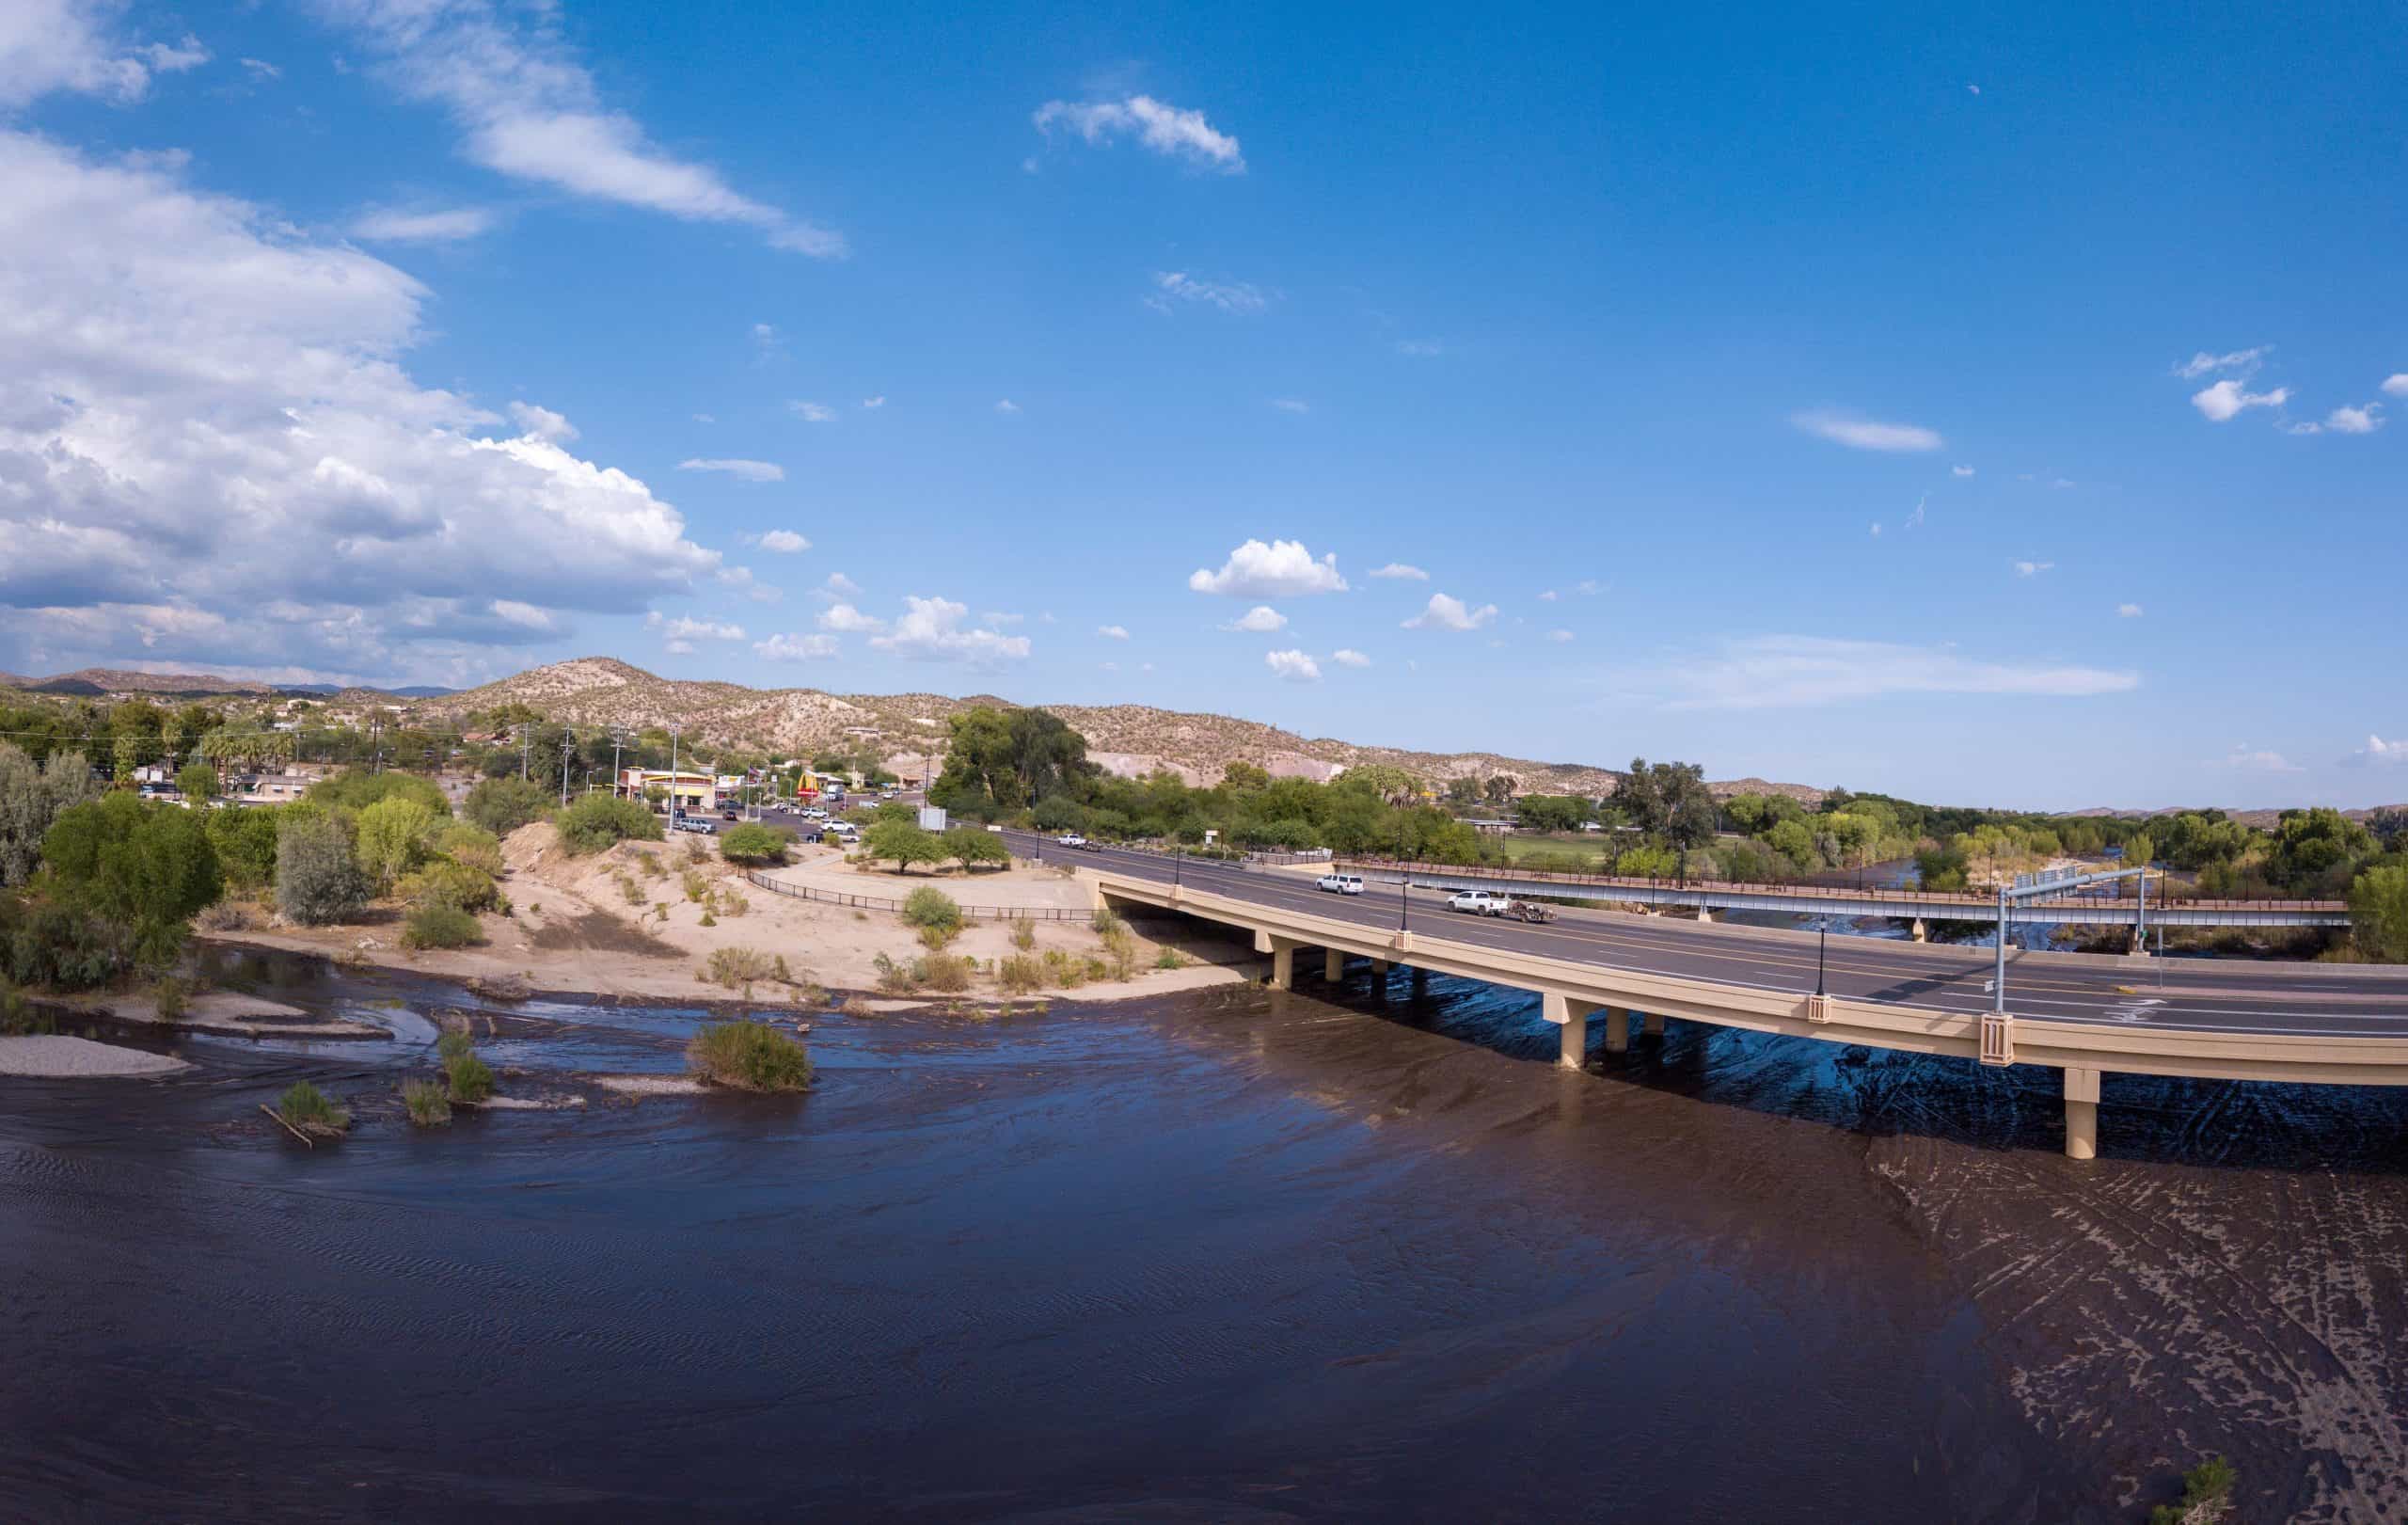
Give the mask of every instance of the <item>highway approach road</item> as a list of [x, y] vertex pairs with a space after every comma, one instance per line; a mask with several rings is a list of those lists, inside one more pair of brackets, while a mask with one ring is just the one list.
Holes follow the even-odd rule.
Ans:
[[[2129, 958], [2008, 950], [2006, 1008], [2020, 1019], [2104, 1022], [2199, 1030], [2332, 1037], [2408, 1037], [2408, 967], [2168, 958]], [[1561, 907], [1553, 925], [1537, 926], [1449, 912], [1441, 892], [1414, 890], [1401, 908], [1417, 935], [1802, 995], [1816, 990], [1818, 940], [1814, 934]], [[1822, 977], [1833, 996], [1971, 1013], [1991, 1009], [1992, 949], [1837, 935], [1829, 938]], [[1400, 921], [1400, 894], [1394, 886], [1374, 886], [1358, 898], [1317, 890], [1313, 874], [1291, 869], [1255, 868], [1189, 858], [1175, 865], [1180, 881], [1198, 890], [1394, 929]], [[1108, 848], [1068, 849], [1029, 833], [1007, 833], [1014, 854], [1169, 881], [1175, 862], [1162, 854]]]

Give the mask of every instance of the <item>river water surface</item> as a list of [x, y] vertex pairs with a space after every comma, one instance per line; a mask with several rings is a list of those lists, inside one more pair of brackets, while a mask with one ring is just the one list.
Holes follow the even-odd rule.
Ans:
[[[752, 1518], [804, 1512], [840, 1519], [2057, 1521], [2136, 1519], [2204, 1453], [2237, 1460], [2252, 1518], [2408, 1518], [2408, 1109], [2381, 1092], [2109, 1080], [2099, 1161], [2063, 1160], [2054, 1078], [1684, 1026], [1563, 1072], [1533, 999], [1447, 979], [1218, 993], [984, 1022], [939, 1015], [816, 1019], [810, 1096], [608, 1099], [578, 1075], [674, 1069], [698, 1011], [538, 1003], [498, 1010], [484, 1051], [514, 1095], [587, 1095], [581, 1109], [475, 1115], [420, 1133], [399, 1117], [397, 1079], [431, 1069], [432, 1015], [476, 1003], [451, 987], [258, 960], [234, 974], [391, 1024], [394, 1043], [255, 1045], [185, 1040], [197, 1068], [159, 1082], [0, 1082], [0, 1517], [33, 1519]], [[277, 1134], [257, 1105], [303, 1074], [352, 1101], [354, 1135], [310, 1151]]]

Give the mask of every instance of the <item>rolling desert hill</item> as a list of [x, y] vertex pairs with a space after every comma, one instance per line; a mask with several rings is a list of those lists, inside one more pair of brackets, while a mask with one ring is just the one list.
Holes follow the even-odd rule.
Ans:
[[[537, 668], [481, 688], [415, 702], [408, 710], [413, 719], [447, 723], [514, 702], [571, 724], [678, 725], [708, 742], [796, 753], [825, 747], [871, 746], [892, 760], [941, 755], [950, 715], [974, 706], [1009, 704], [991, 695], [840, 695], [809, 689], [757, 690], [726, 682], [670, 680], [610, 658], [584, 658]], [[1431, 780], [1510, 774], [1524, 790], [1596, 796], [1612, 793], [1618, 776], [1608, 768], [1577, 763], [1545, 763], [1476, 751], [1443, 754], [1307, 738], [1254, 721], [1135, 706], [1041, 706], [1087, 737], [1092, 756], [1115, 772], [1133, 777], [1165, 767], [1196, 783], [1213, 783], [1232, 761], [1251, 762], [1277, 775], [1326, 779], [1344, 768], [1387, 762]]]

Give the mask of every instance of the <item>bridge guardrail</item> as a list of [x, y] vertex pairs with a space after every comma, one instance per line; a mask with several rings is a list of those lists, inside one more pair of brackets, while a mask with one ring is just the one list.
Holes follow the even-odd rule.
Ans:
[[[1867, 887], [1862, 889], [1733, 881], [1572, 874], [1552, 870], [1439, 864], [1350, 855], [1338, 861], [1350, 867], [1393, 870], [1419, 876], [1523, 881], [1606, 890], [1640, 888], [1651, 892], [1719, 892], [1784, 896], [1800, 899], [1878, 898], [1972, 912], [1959, 919], [1981, 919], [1994, 909], [1994, 900], [1979, 894], [1892, 887]], [[2242, 898], [2151, 895], [2150, 906], [2170, 905], [2213, 909], [2338, 913], [2347, 911], [2347, 901], [2325, 899]], [[2023, 919], [2050, 905], [2127, 898], [2122, 897], [2067, 896], [2052, 901], [2022, 902], [2016, 910]], [[1592, 898], [1612, 898], [1609, 893]]]

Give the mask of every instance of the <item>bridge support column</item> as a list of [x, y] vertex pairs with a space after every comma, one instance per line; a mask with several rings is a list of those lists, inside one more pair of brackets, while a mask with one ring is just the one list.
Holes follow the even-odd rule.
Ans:
[[1591, 1012], [1599, 1009], [1594, 1004], [1551, 992], [1543, 993], [1543, 1013], [1547, 1021], [1558, 1025], [1560, 1029], [1559, 1066], [1577, 1070], [1585, 1067], [1588, 1018]]
[[1700, 906], [1697, 913], [1697, 920], [1702, 924], [1713, 924], [1716, 919], [1715, 910], [1709, 906]]
[[1370, 963], [1371, 972], [1375, 978], [1384, 980], [1388, 974], [1391, 966], [1388, 961], [1377, 959], [1371, 959]]
[[2097, 1145], [2097, 1121], [2099, 1092], [2100, 1072], [2095, 1069], [2068, 1067], [2064, 1072], [2065, 1117], [2065, 1152], [2067, 1157], [2078, 1160], [2095, 1159]]
[[1336, 983], [1343, 979], [1346, 956], [1338, 949], [1324, 949], [1323, 965], [1323, 977], [1326, 982]]
[[1914, 919], [1911, 926], [1910, 936], [1913, 942], [1920, 944], [1926, 942], [1926, 929], [1924, 920], [1919, 917]]
[[1270, 955], [1271, 962], [1265, 983], [1272, 989], [1287, 991], [1292, 988], [1293, 956], [1299, 943], [1258, 929], [1255, 933], [1255, 948], [1258, 953]]
[[1608, 1008], [1604, 1009], [1606, 1012], [1606, 1048], [1608, 1053], [1626, 1053], [1628, 1048], [1630, 1011], [1626, 1009]]
[[1643, 1026], [1645, 1035], [1653, 1037], [1660, 1037], [1665, 1033], [1666, 1018], [1662, 1012], [1650, 1012], [1644, 1015]]

